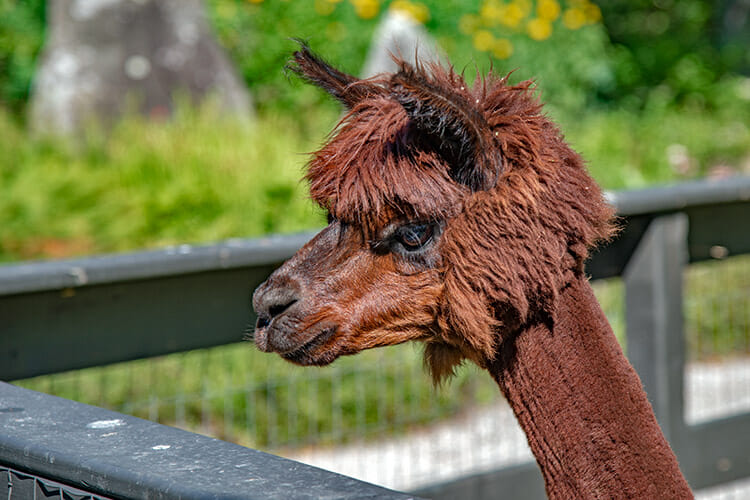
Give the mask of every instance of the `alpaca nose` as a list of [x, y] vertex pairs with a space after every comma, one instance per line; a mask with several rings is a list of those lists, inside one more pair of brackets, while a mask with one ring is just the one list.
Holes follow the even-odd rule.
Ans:
[[267, 327], [273, 319], [279, 316], [286, 311], [299, 300], [296, 290], [288, 286], [270, 286], [266, 281], [255, 293], [253, 299], [253, 306], [257, 314], [257, 318], [256, 329], [261, 329]]

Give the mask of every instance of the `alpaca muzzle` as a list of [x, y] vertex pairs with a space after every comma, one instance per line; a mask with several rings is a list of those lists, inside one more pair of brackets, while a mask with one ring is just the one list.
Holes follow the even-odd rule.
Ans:
[[258, 287], [253, 296], [253, 306], [257, 315], [257, 320], [254, 338], [256, 346], [263, 352], [285, 352], [294, 347], [289, 344], [283, 323], [288, 323], [290, 314], [294, 311], [295, 307], [299, 302], [299, 295], [294, 288], [288, 285], [275, 285], [273, 281], [270, 279]]

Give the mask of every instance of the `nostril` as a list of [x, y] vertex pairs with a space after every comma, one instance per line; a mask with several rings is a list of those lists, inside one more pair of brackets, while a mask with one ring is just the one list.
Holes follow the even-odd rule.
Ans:
[[281, 314], [285, 311], [295, 303], [297, 302], [297, 299], [293, 299], [285, 304], [280, 304], [274, 305], [269, 308], [269, 314], [271, 319]]
[[299, 301], [300, 297], [296, 289], [291, 286], [275, 286], [268, 281], [258, 289], [254, 295], [253, 300], [253, 305], [257, 314], [256, 328], [261, 329], [269, 326], [276, 317], [280, 316]]
[[266, 316], [259, 316], [257, 320], [256, 327], [256, 329], [261, 329], [266, 327], [270, 324], [270, 320], [271, 319]]
[[268, 309], [267, 314], [258, 314], [256, 325], [256, 329], [261, 329], [269, 326], [272, 320], [283, 313], [293, 305], [297, 302], [297, 299], [293, 299], [285, 303], [272, 305]]

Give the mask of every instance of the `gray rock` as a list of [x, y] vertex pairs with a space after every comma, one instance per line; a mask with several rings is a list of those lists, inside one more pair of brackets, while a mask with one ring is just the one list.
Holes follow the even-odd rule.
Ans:
[[175, 93], [183, 93], [197, 102], [209, 95], [214, 96], [221, 108], [244, 119], [252, 117], [251, 99], [244, 84], [238, 77], [228, 59], [212, 35], [201, 0], [48, 0], [48, 35], [40, 64], [33, 83], [30, 116], [32, 130], [46, 133], [65, 134], [75, 133], [92, 118], [107, 124], [113, 122], [126, 111], [138, 110], [147, 116], [169, 116], [175, 105]]
[[392, 54], [401, 57], [410, 62], [414, 62], [416, 54], [423, 61], [438, 61], [440, 52], [435, 41], [423, 26], [408, 15], [397, 10], [391, 9], [387, 13], [374, 32], [373, 39], [361, 76], [364, 78], [373, 76], [380, 73], [396, 71], [397, 67], [392, 58]]

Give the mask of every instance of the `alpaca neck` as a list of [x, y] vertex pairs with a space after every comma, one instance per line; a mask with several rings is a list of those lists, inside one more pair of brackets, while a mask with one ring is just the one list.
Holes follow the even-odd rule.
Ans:
[[593, 498], [692, 498], [692, 494], [679, 468], [676, 458], [661, 432], [637, 375], [626, 359], [587, 281], [581, 277], [561, 292], [551, 324], [538, 323], [519, 332], [512, 346], [503, 343], [501, 354], [490, 365], [490, 371], [504, 393], [526, 435], [544, 477], [548, 496], [552, 499]]

